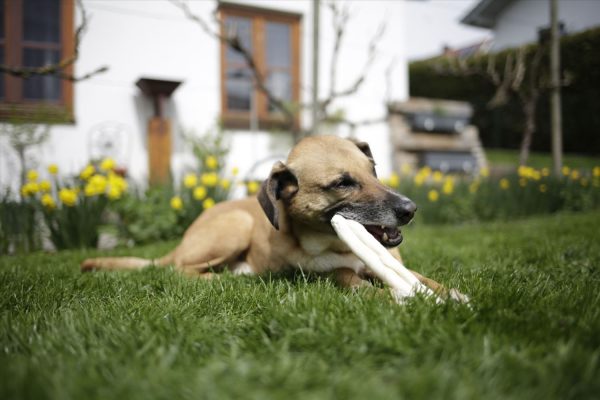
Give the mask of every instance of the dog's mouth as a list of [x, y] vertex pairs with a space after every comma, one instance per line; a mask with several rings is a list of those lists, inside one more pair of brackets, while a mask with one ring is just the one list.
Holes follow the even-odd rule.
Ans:
[[395, 226], [371, 225], [363, 225], [367, 231], [385, 247], [396, 247], [402, 242], [403, 238], [401, 232], [399, 228]]

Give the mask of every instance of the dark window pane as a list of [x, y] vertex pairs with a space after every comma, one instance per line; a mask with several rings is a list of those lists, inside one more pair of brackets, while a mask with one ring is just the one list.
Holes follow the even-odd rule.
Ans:
[[[227, 17], [225, 23], [225, 31], [226, 35], [234, 35], [238, 37], [241, 42], [243, 48], [251, 52], [252, 52], [252, 24], [250, 19], [241, 17]], [[227, 50], [226, 55], [228, 64], [245, 64], [245, 60], [241, 54], [227, 46]]]
[[0, 38], [4, 38], [5, 36], [5, 17], [4, 8], [5, 4], [4, 0], [0, 0]]
[[29, 41], [56, 43], [60, 43], [60, 0], [23, 0], [23, 39]]
[[[291, 78], [289, 73], [284, 71], [273, 71], [268, 74], [266, 84], [276, 98], [286, 101], [290, 101], [292, 99], [291, 86]], [[269, 112], [273, 111], [276, 109], [269, 103]]]
[[226, 89], [226, 94], [227, 108], [230, 110], [245, 111], [249, 111], [251, 105], [252, 83], [251, 72], [246, 68], [228, 68], [225, 85]]
[[[27, 79], [23, 79], [23, 95], [25, 99], [46, 100], [56, 100], [60, 99], [61, 89], [61, 83], [60, 78], [52, 75], [46, 76], [35, 76]], [[29, 67], [38, 67], [46, 65], [58, 63], [60, 59], [60, 52], [56, 50], [24, 48], [23, 53], [24, 66]]]
[[290, 26], [286, 24], [269, 22], [266, 25], [266, 51], [267, 65], [270, 67], [288, 67], [291, 65], [290, 32]]
[[[0, 98], [4, 98], [5, 96], [5, 78], [6, 74], [0, 74]], [[4, 64], [4, 47], [0, 47], [0, 64]]]

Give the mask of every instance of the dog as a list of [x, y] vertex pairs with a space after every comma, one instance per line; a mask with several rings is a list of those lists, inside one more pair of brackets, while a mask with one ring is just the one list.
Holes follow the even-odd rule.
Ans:
[[[330, 136], [311, 136], [300, 141], [291, 151], [285, 164], [281, 162], [275, 163], [268, 178], [263, 182], [257, 196], [244, 199], [223, 202], [203, 212], [186, 231], [179, 245], [167, 255], [154, 260], [132, 257], [86, 259], [81, 265], [82, 271], [99, 270], [138, 270], [150, 266], [172, 266], [180, 272], [210, 279], [215, 272], [227, 268], [235, 274], [258, 274], [281, 271], [287, 268], [298, 268], [319, 273], [331, 273], [341, 287], [354, 288], [371, 285], [372, 276], [363, 263], [338, 237], [329, 222], [336, 213], [360, 223], [401, 262], [397, 246], [402, 242], [402, 235], [398, 227], [411, 221], [417, 208], [412, 201], [383, 185], [376, 176], [374, 159], [367, 143]], [[415, 272], [411, 271], [421, 282], [439, 295], [449, 295], [442, 285]]]

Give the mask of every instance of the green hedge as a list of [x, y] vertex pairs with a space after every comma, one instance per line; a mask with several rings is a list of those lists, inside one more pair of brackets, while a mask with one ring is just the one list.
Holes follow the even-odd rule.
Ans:
[[[562, 97], [564, 144], [564, 151], [588, 154], [600, 154], [600, 27], [562, 38], [561, 49], [563, 69], [571, 75], [573, 80], [568, 87], [563, 88]], [[521, 108], [517, 99], [513, 99], [504, 106], [491, 110], [486, 107], [487, 103], [493, 96], [495, 88], [483, 78], [474, 76], [461, 77], [442, 75], [435, 68], [443, 59], [436, 58], [411, 63], [409, 67], [410, 76], [409, 80], [411, 96], [462, 100], [470, 102], [475, 108], [474, 122], [479, 128], [484, 146], [500, 148], [518, 148], [520, 143], [523, 120]], [[549, 151], [551, 147], [550, 134], [550, 120], [548, 95], [543, 95], [539, 102], [537, 112], [537, 130], [534, 137], [532, 148], [538, 151]], [[502, 66], [502, 57], [517, 49], [509, 49], [498, 54], [498, 66]], [[468, 62], [479, 62], [476, 58]]]

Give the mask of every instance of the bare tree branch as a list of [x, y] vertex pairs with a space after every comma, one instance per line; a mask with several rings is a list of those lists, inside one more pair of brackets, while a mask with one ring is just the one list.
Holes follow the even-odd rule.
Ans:
[[[524, 119], [519, 161], [520, 165], [526, 165], [533, 136], [536, 130], [536, 114], [537, 104], [541, 93], [551, 87], [543, 67], [542, 62], [546, 49], [542, 44], [534, 47], [521, 47], [514, 53], [509, 51], [506, 55], [503, 71], [499, 72], [496, 67], [496, 56], [492, 54], [479, 60], [482, 62], [469, 62], [459, 59], [449, 59], [446, 67], [439, 65], [434, 68], [439, 73], [460, 76], [469, 76], [476, 75], [482, 77], [494, 85], [496, 90], [492, 98], [488, 103], [489, 108], [497, 107], [507, 103], [511, 95], [515, 96], [520, 103]], [[566, 78], [561, 84], [566, 86], [569, 82]]]
[[23, 78], [29, 78], [35, 76], [40, 76], [55, 75], [62, 79], [74, 82], [85, 80], [90, 78], [97, 74], [102, 73], [108, 70], [108, 66], [102, 66], [91, 72], [79, 77], [64, 72], [66, 68], [74, 64], [77, 60], [79, 56], [79, 47], [83, 36], [87, 28], [88, 20], [87, 13], [83, 5], [81, 0], [77, 0], [78, 7], [80, 11], [81, 19], [81, 24], [76, 28], [74, 36], [74, 51], [72, 55], [61, 60], [55, 64], [50, 64], [39, 67], [32, 67], [0, 65], [0, 73], [4, 73], [13, 76]]
[[[386, 28], [386, 23], [382, 22], [379, 26], [376, 32], [369, 43], [367, 59], [361, 71], [361, 72], [350, 86], [343, 90], [339, 91], [334, 90], [329, 97], [321, 102], [323, 108], [325, 108], [335, 100], [342, 97], [346, 97], [355, 94], [363, 84], [370, 69], [377, 56], [377, 44], [385, 32]], [[336, 63], [336, 60], [331, 61]]]
[[[186, 0], [169, 0], [172, 4], [181, 9], [186, 17], [200, 26], [205, 33], [222, 42], [242, 56], [253, 76], [256, 88], [266, 96], [269, 103], [282, 113], [286, 121], [286, 125], [296, 134], [295, 123], [295, 114], [286, 103], [286, 102], [275, 95], [266, 84], [264, 76], [258, 67], [250, 50], [244, 47], [239, 36], [235, 30], [228, 30], [224, 35], [220, 34], [217, 30], [213, 30], [206, 21], [192, 12]], [[215, 18], [217, 21], [222, 22]]]
[[350, 16], [348, 7], [344, 5], [340, 8], [335, 1], [330, 1], [328, 5], [332, 13], [332, 21], [334, 33], [334, 41], [332, 57], [330, 68], [330, 85], [329, 98], [333, 98], [335, 95], [337, 72], [337, 68], [340, 48], [345, 31], [345, 28]]
[[[348, 125], [353, 129], [356, 127], [385, 121], [385, 117], [374, 120], [355, 122], [340, 119], [329, 114], [328, 107], [337, 99], [355, 94], [364, 82], [369, 71], [377, 56], [377, 46], [386, 29], [385, 22], [380, 25], [369, 43], [367, 59], [359, 75], [347, 89], [339, 91], [336, 90], [337, 67], [341, 46], [350, 14], [347, 6], [339, 6], [332, 0], [328, 5], [332, 12], [334, 35], [333, 54], [329, 73], [331, 81], [329, 95], [326, 99], [319, 101], [319, 121], [323, 122], [340, 123]], [[199, 25], [203, 32], [219, 41], [242, 56], [253, 77], [253, 83], [258, 90], [266, 96], [269, 103], [282, 113], [286, 124], [297, 140], [306, 133], [296, 123], [296, 116], [300, 110], [310, 108], [312, 104], [291, 104], [276, 96], [267, 85], [263, 72], [259, 69], [251, 51], [244, 46], [236, 31], [219, 31], [218, 27], [214, 28], [205, 20], [190, 9], [188, 0], [167, 0], [180, 9], [187, 18]], [[224, 24], [215, 13], [213, 17], [217, 26]]]

